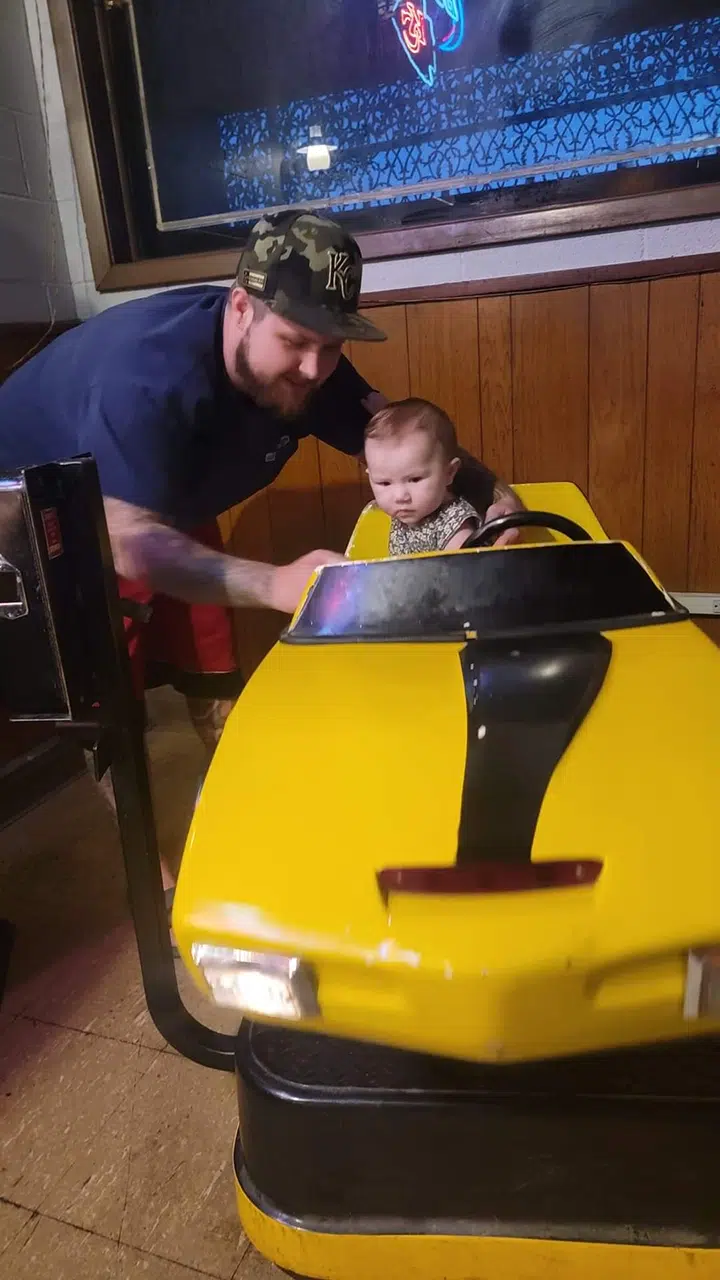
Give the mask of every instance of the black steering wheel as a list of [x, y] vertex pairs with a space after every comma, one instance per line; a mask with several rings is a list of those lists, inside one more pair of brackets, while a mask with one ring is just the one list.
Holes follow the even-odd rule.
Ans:
[[577, 523], [561, 515], [542, 511], [517, 511], [491, 520], [465, 542], [463, 549], [482, 547], [492, 545], [499, 536], [510, 529], [532, 526], [559, 532], [573, 541], [591, 541], [590, 535]]

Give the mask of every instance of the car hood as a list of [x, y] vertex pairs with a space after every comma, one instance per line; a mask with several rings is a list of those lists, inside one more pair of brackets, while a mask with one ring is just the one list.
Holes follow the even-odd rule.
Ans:
[[178, 906], [193, 929], [235, 945], [272, 947], [310, 955], [331, 954], [395, 965], [449, 965], [457, 950], [474, 967], [529, 963], [557, 962], [557, 955], [611, 964], [623, 956], [716, 940], [720, 934], [720, 860], [717, 856], [720, 768], [720, 653], [690, 621], [607, 633], [613, 652], [603, 686], [551, 776], [541, 804], [532, 850], [533, 860], [598, 859], [604, 867], [595, 887], [461, 897], [381, 896], [375, 873], [386, 866], [451, 864], [455, 861], [467, 748], [467, 704], [458, 644], [278, 644], [257, 670], [232, 713], [210, 769], [191, 828], [178, 891]]

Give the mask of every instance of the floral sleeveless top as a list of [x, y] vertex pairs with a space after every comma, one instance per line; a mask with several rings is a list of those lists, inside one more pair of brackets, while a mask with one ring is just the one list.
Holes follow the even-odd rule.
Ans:
[[[476, 529], [480, 527], [482, 522], [476, 510], [464, 498], [452, 498], [418, 524], [413, 526], [409, 526], [396, 519], [392, 519], [389, 543], [389, 555], [394, 556], [408, 555], [423, 552], [443, 550], [464, 523], [472, 520]], [[473, 529], [468, 529], [468, 537], [472, 535]]]

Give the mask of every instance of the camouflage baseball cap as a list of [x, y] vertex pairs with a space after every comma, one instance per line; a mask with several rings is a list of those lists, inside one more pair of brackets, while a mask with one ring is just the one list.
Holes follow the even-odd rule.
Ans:
[[384, 341], [387, 335], [357, 312], [362, 276], [362, 257], [356, 241], [335, 222], [305, 211], [263, 217], [253, 228], [239, 262], [236, 283], [251, 295], [262, 299], [272, 312], [319, 334], [357, 341]]

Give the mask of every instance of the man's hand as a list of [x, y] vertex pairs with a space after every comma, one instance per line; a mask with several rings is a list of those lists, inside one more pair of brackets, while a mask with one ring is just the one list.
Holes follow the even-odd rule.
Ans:
[[[495, 519], [511, 514], [523, 509], [521, 505], [509, 498], [504, 498], [492, 504], [487, 510], [484, 525]], [[498, 537], [494, 545], [497, 548], [515, 543], [519, 537], [520, 529], [509, 529]]]
[[268, 606], [278, 611], [289, 614], [294, 613], [310, 578], [315, 569], [327, 564], [342, 563], [346, 558], [334, 552], [325, 550], [315, 550], [287, 565], [273, 567], [268, 594]]
[[[515, 492], [502, 481], [496, 480], [493, 493], [493, 501], [487, 509], [484, 521], [484, 525], [497, 518], [520, 511], [525, 510], [524, 504]], [[518, 540], [520, 531], [516, 529], [510, 529], [501, 535], [493, 545], [498, 548], [512, 544]]]
[[370, 416], [374, 416], [389, 404], [388, 399], [380, 392], [376, 390], [371, 390], [368, 395], [361, 403]]

